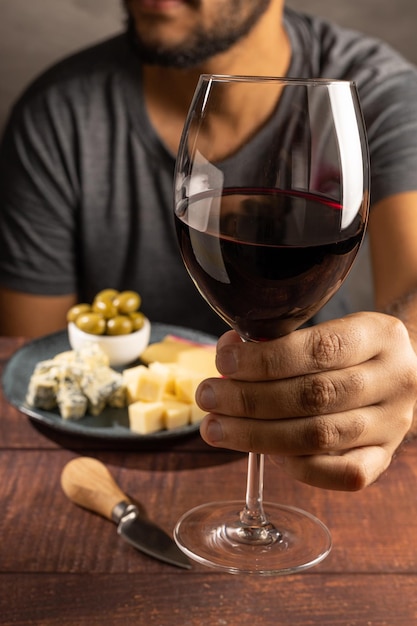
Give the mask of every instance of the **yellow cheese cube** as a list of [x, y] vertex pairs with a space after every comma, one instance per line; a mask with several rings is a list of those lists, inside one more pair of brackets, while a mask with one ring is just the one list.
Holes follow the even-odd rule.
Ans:
[[207, 412], [201, 409], [197, 404], [193, 403], [190, 407], [190, 423], [193, 424], [199, 423], [204, 417], [207, 413]]
[[186, 403], [169, 400], [164, 401], [164, 415], [163, 419], [165, 428], [170, 429], [181, 427], [189, 424], [190, 418], [190, 405]]
[[138, 399], [136, 396], [137, 387], [138, 379], [143, 371], [148, 369], [143, 365], [139, 365], [131, 368], [124, 369], [122, 373], [123, 378], [123, 382], [126, 389], [127, 399], [128, 405], [134, 402]]
[[195, 404], [195, 393], [198, 386], [205, 377], [220, 376], [215, 366], [215, 346], [203, 346], [168, 335], [163, 341], [149, 346], [140, 359], [149, 366], [141, 365], [124, 371], [123, 375], [128, 397], [131, 429], [142, 434], [154, 432], [163, 428], [169, 429], [182, 427], [188, 424], [200, 422], [206, 413]]
[[165, 402], [170, 402], [170, 401], [174, 402], [178, 402], [178, 399], [175, 393], [165, 393], [163, 396], [162, 400]]
[[149, 370], [153, 372], [160, 377], [164, 384], [163, 395], [167, 394], [171, 395], [175, 394], [175, 379], [178, 368], [178, 365], [175, 363], [169, 363], [153, 362], [148, 365]]
[[178, 400], [183, 402], [190, 403], [190, 404], [194, 402], [195, 394], [196, 390], [202, 379], [200, 375], [194, 373], [186, 370], [178, 370], [177, 375], [175, 381], [175, 394]]
[[161, 430], [164, 426], [163, 418], [164, 414], [164, 406], [163, 402], [144, 402], [138, 401], [128, 405], [128, 412], [130, 429], [135, 432], [145, 435], [151, 433]]
[[149, 402], [153, 402], [161, 400], [165, 392], [168, 378], [168, 373], [156, 372], [148, 368], [144, 368], [137, 380], [136, 393], [136, 399]]
[[123, 371], [123, 378], [127, 393], [128, 402], [131, 403], [138, 400], [149, 401], [156, 401], [161, 399], [165, 389], [168, 373], [155, 372], [143, 365], [140, 365], [135, 367], [127, 369]]

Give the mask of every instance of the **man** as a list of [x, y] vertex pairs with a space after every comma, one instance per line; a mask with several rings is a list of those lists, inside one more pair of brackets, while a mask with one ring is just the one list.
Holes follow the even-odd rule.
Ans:
[[[172, 229], [171, 189], [174, 159], [188, 106], [200, 73], [241, 74], [339, 78], [357, 81], [368, 131], [372, 166], [372, 211], [369, 226], [376, 308], [386, 313], [359, 313], [327, 321], [264, 344], [243, 344], [231, 330], [218, 343], [218, 369], [225, 377], [202, 382], [196, 397], [208, 414], [201, 426], [202, 437], [210, 444], [245, 451], [254, 450], [279, 456], [283, 469], [298, 479], [324, 488], [352, 490], [368, 486], [384, 471], [407, 434], [413, 431], [413, 410], [417, 395], [416, 319], [417, 251], [417, 79], [416, 70], [383, 45], [319, 20], [285, 11], [281, 0], [126, 0], [130, 32], [60, 63], [32, 85], [15, 108], [4, 138], [0, 160], [0, 333], [36, 336], [64, 327], [66, 311], [77, 301], [91, 299], [95, 292], [106, 287], [138, 289], [150, 320], [184, 324], [219, 333], [222, 327], [195, 290], [182, 267]], [[264, 103], [247, 103], [260, 116]], [[234, 131], [225, 125], [225, 146]]]

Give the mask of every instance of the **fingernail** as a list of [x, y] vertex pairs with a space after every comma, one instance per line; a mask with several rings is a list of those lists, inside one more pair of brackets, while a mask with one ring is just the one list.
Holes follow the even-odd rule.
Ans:
[[212, 443], [220, 443], [223, 439], [223, 431], [220, 423], [216, 420], [213, 419], [208, 422], [206, 429], [206, 435], [208, 440]]
[[222, 348], [217, 354], [216, 359], [216, 363], [217, 367], [222, 374], [227, 375], [231, 375], [237, 371], [237, 362], [234, 349]]
[[207, 411], [210, 411], [215, 409], [217, 405], [216, 397], [213, 389], [211, 385], [207, 384], [201, 384], [198, 390], [198, 401], [201, 408]]

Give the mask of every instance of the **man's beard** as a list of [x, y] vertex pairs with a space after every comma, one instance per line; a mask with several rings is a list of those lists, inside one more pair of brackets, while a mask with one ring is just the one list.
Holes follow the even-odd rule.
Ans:
[[129, 40], [143, 63], [153, 65], [186, 69], [197, 66], [210, 58], [227, 50], [248, 34], [269, 6], [271, 0], [256, 0], [248, 15], [239, 21], [235, 17], [240, 11], [239, 7], [244, 0], [231, 0], [232, 4], [229, 9], [230, 17], [223, 15], [210, 29], [197, 28], [187, 42], [175, 46], [167, 47], [163, 44], [149, 43], [137, 33], [133, 17], [129, 13], [127, 19], [127, 32]]

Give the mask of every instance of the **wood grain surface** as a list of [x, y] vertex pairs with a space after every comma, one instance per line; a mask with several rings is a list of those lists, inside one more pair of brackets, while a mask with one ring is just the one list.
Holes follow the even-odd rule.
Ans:
[[[320, 517], [331, 529], [334, 544], [330, 556], [315, 568], [296, 575], [278, 577], [232, 576], [196, 564], [187, 572], [141, 554], [119, 538], [113, 523], [70, 502], [61, 489], [60, 479], [65, 463], [78, 456], [90, 456], [103, 461], [121, 489], [170, 534], [179, 516], [188, 508], [210, 500], [243, 498], [245, 486], [246, 455], [208, 448], [197, 435], [165, 445], [158, 450], [62, 436], [41, 427], [9, 405], [0, 391], [0, 625], [114, 626], [259, 626], [412, 626], [417, 623], [417, 443], [411, 443], [403, 448], [386, 474], [374, 485], [362, 492], [351, 494], [319, 490], [292, 481], [270, 462], [266, 464], [265, 499], [302, 507]], [[0, 368], [24, 341], [0, 339]]]

